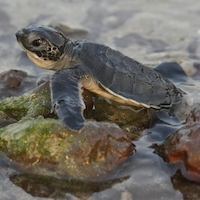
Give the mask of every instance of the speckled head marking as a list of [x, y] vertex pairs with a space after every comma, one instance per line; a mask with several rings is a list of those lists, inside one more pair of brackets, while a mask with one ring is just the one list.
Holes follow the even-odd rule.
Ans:
[[27, 54], [30, 59], [37, 65], [42, 68], [50, 69], [54, 69], [55, 68], [55, 64], [59, 64], [56, 62], [60, 62], [64, 56], [64, 47], [68, 40], [64, 35], [63, 33], [52, 28], [38, 25], [32, 25], [25, 29], [23, 29], [19, 30], [16, 34], [17, 39], [19, 44]]

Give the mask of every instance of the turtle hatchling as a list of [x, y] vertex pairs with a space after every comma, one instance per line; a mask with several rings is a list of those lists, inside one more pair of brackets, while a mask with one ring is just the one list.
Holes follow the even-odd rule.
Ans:
[[50, 27], [38, 25], [32, 25], [27, 28], [20, 29], [16, 34], [17, 39], [19, 44], [33, 62], [39, 67], [56, 71], [51, 80], [51, 94], [52, 106], [61, 120], [72, 130], [80, 130], [84, 125], [83, 111], [85, 107], [82, 97], [82, 87], [92, 92], [109, 99], [125, 104], [141, 107], [152, 108], [159, 109], [163, 107], [169, 107], [177, 98], [181, 96], [182, 91], [174, 86], [171, 82], [152, 69], [147, 67], [115, 50], [107, 46], [100, 44], [82, 40], [78, 41], [72, 41], [61, 32]]

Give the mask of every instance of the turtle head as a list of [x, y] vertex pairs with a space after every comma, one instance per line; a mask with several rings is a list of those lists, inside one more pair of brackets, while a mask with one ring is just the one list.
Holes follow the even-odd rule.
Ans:
[[17, 40], [19, 44], [22, 48], [27, 54], [31, 61], [32, 61], [38, 66], [42, 68], [49, 69], [57, 70], [56, 66], [60, 66], [63, 59], [64, 55], [64, 49], [65, 45], [69, 40], [65, 37], [63, 33], [59, 31], [49, 27], [38, 25], [32, 25], [27, 28], [21, 29], [16, 33]]

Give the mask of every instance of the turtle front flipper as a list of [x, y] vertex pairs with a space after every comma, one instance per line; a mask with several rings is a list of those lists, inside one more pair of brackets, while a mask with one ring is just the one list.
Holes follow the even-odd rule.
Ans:
[[82, 88], [81, 90], [82, 85], [81, 84], [76, 76], [76, 72], [73, 68], [69, 69], [64, 68], [60, 70], [55, 73], [51, 81], [51, 96], [53, 109], [55, 110], [58, 116], [66, 125], [69, 129], [74, 130], [79, 130], [84, 126], [84, 122], [85, 120], [83, 116], [83, 110], [85, 109], [85, 105], [82, 98]]

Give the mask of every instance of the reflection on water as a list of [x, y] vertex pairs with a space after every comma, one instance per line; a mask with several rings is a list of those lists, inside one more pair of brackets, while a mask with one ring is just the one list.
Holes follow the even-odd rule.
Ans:
[[30, 194], [34, 196], [42, 197], [61, 198], [65, 197], [65, 194], [68, 193], [79, 198], [84, 197], [84, 198], [89, 197], [95, 192], [99, 192], [109, 188], [113, 186], [115, 184], [123, 181], [129, 178], [127, 177], [126, 177], [119, 179], [102, 182], [85, 182], [77, 180], [66, 180], [58, 179], [51, 177], [43, 176], [39, 175], [21, 174], [19, 175], [15, 175], [10, 177], [10, 180], [15, 184], [20, 187], [25, 191]]

